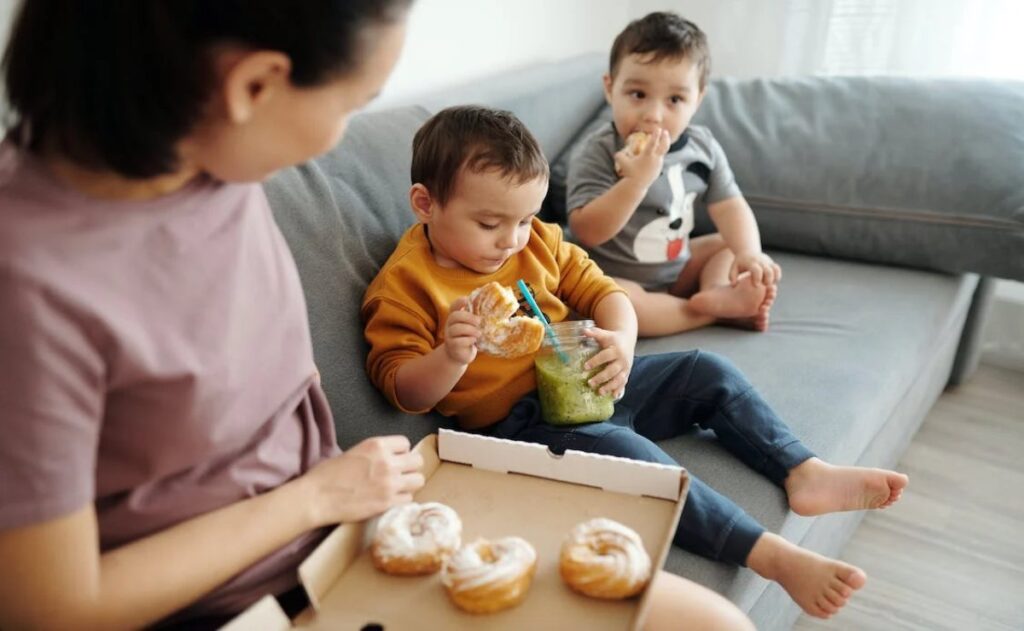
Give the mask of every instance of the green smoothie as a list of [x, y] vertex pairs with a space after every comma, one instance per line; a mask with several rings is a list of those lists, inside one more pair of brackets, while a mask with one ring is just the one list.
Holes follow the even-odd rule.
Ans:
[[574, 424], [607, 420], [614, 413], [614, 398], [610, 395], [602, 395], [595, 391], [586, 381], [600, 370], [599, 368], [589, 372], [582, 366], [593, 353], [569, 353], [570, 360], [567, 364], [562, 362], [556, 354], [539, 354], [535, 359], [537, 387], [545, 421], [552, 424]]

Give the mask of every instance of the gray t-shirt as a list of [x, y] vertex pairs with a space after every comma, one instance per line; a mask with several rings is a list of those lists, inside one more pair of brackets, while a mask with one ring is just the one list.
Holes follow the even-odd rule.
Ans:
[[[0, 530], [42, 522], [94, 504], [98, 519], [101, 550], [110, 550], [209, 511], [264, 493], [298, 476], [338, 450], [330, 410], [316, 379], [305, 305], [295, 265], [259, 184], [229, 185], [200, 178], [171, 195], [145, 202], [102, 201], [84, 196], [56, 179], [38, 160], [7, 143], [0, 145]], [[279, 593], [296, 584], [296, 566], [322, 538], [322, 531], [303, 535], [222, 585], [186, 612], [190, 615], [236, 612], [266, 593]]]
[[[694, 225], [694, 201], [699, 197], [708, 204], [741, 195], [723, 150], [706, 126], [690, 126], [665, 156], [663, 170], [623, 229], [610, 240], [596, 247], [586, 249], [594, 261], [609, 275], [632, 280], [649, 289], [663, 289], [675, 281], [690, 256], [689, 237]], [[610, 122], [594, 132], [571, 158], [567, 183], [567, 207], [570, 213], [586, 205], [609, 190], [619, 179], [614, 166], [614, 155], [625, 145]]]

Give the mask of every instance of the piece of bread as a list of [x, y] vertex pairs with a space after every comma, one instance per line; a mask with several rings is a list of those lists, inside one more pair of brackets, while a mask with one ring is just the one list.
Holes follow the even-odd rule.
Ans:
[[635, 156], [643, 152], [651, 138], [651, 135], [645, 132], [639, 131], [629, 135], [626, 140], [626, 146], [627, 152]]
[[482, 318], [481, 331], [482, 335], [478, 342], [479, 350], [492, 355], [505, 358], [517, 358], [533, 353], [539, 348], [544, 336], [544, 327], [537, 319], [524, 316], [512, 317], [519, 308], [519, 304], [512, 290], [494, 281], [473, 291], [468, 298], [470, 311]]

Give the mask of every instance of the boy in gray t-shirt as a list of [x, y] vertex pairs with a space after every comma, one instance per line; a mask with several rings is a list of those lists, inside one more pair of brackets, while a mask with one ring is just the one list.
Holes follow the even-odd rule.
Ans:
[[[612, 108], [613, 122], [592, 134], [570, 161], [567, 197], [569, 225], [576, 238], [598, 264], [625, 288], [637, 312], [641, 336], [665, 335], [720, 322], [766, 331], [781, 269], [761, 248], [759, 232], [752, 212], [736, 184], [724, 152], [707, 128], [688, 125], [705, 94], [710, 62], [706, 37], [696, 25], [671, 13], [653, 13], [630, 24], [613, 43], [609, 73], [604, 76], [605, 95]], [[701, 195], [719, 232], [690, 239], [694, 222], [693, 203]]]

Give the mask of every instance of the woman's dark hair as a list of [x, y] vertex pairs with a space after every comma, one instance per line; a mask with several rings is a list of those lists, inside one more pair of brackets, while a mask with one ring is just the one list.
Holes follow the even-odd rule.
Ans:
[[33, 0], [24, 0], [13, 26], [11, 38], [3, 60], [8, 98], [12, 107], [9, 138], [28, 151], [53, 150], [82, 166], [112, 170], [129, 177], [142, 178], [173, 172], [178, 166], [175, 144], [194, 128], [215, 85], [210, 48], [223, 42], [259, 50], [281, 51], [291, 59], [291, 84], [301, 87], [321, 84], [357, 68], [372, 33], [366, 27], [400, 20], [413, 0]]

